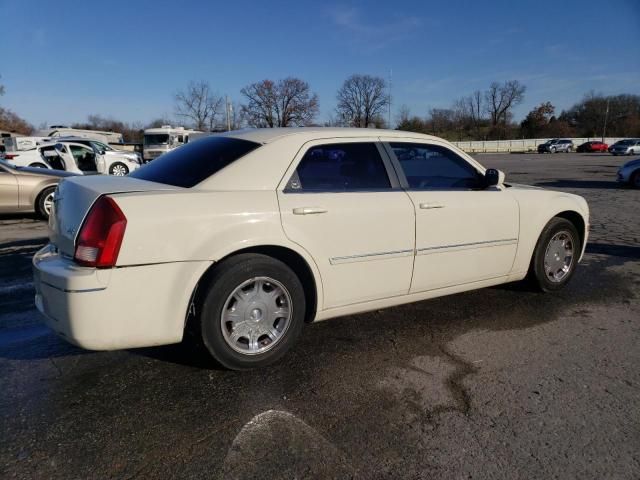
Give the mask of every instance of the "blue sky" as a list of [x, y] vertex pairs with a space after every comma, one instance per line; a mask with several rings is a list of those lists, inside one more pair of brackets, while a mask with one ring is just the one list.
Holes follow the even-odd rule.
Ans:
[[63, 1], [0, 0], [1, 81], [7, 89], [0, 102], [37, 126], [43, 122], [54, 124], [83, 121], [91, 112], [127, 121], [143, 121], [173, 113], [173, 94], [192, 80], [208, 80], [217, 92], [241, 102], [240, 88], [256, 80], [296, 76], [308, 81], [320, 99], [321, 114], [317, 121], [324, 121], [335, 107], [335, 93], [345, 78], [353, 73], [366, 73], [386, 77], [392, 69], [394, 110], [406, 103], [414, 114], [424, 115], [430, 107], [448, 107], [455, 98], [487, 87], [492, 80], [518, 79], [527, 86], [525, 101], [515, 112], [517, 120], [538, 103], [549, 100], [559, 109], [571, 106], [590, 90], [607, 94], [640, 93], [640, 0], [522, 1], [458, 1], [324, 2], [165, 1]]

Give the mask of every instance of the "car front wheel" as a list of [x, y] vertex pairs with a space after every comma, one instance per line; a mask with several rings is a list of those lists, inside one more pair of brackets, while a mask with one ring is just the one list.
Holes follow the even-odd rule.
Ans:
[[631, 175], [630, 180], [630, 184], [633, 188], [638, 189], [640, 189], [640, 170], [637, 170]]
[[111, 165], [109, 169], [109, 173], [110, 175], [119, 176], [126, 176], [129, 172], [129, 171], [128, 167], [124, 164], [120, 162], [116, 162]]
[[564, 287], [572, 277], [581, 252], [581, 246], [577, 230], [571, 222], [563, 218], [555, 217], [544, 227], [535, 248], [529, 272], [529, 278], [536, 287], [545, 292], [555, 291]]
[[52, 186], [44, 189], [37, 198], [35, 208], [37, 213], [41, 218], [48, 219], [52, 209], [53, 205], [54, 195], [56, 187]]
[[235, 370], [242, 370], [269, 365], [282, 357], [296, 341], [303, 327], [305, 314], [305, 298], [303, 286], [295, 273], [284, 263], [271, 257], [259, 254], [241, 254], [223, 261], [214, 271], [204, 287], [198, 318], [193, 322], [196, 330], [196, 340], [200, 340], [210, 355], [224, 367]]

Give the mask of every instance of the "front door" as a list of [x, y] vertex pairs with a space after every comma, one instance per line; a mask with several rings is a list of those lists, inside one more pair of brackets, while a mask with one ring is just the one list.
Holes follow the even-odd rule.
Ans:
[[278, 192], [283, 228], [288, 238], [302, 247], [313, 257], [321, 274], [325, 303], [320, 307], [326, 309], [377, 299], [408, 294], [412, 274], [415, 227], [413, 207], [408, 195], [399, 188], [398, 180], [382, 148], [374, 140], [333, 139], [331, 140], [310, 142], [303, 147], [289, 170]]
[[445, 145], [402, 142], [390, 142], [388, 148], [401, 172], [400, 176], [414, 205], [416, 218], [416, 254], [411, 293], [415, 293], [494, 278], [506, 275], [511, 271], [516, 252], [519, 232], [519, 208], [515, 199], [502, 187], [483, 188], [483, 174], [478, 167]]

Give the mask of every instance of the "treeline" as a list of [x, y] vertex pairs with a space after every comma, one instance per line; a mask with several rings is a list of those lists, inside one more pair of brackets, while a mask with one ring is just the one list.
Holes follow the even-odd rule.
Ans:
[[[424, 115], [416, 115], [406, 106], [400, 107], [394, 125], [389, 126], [386, 120], [390, 103], [388, 84], [383, 78], [369, 75], [356, 74], [346, 78], [336, 93], [336, 107], [325, 122], [318, 124], [319, 98], [306, 81], [292, 76], [277, 80], [266, 79], [247, 85], [240, 90], [241, 102], [234, 102], [216, 92], [207, 81], [193, 81], [173, 95], [174, 105], [174, 121], [168, 118], [160, 118], [146, 124], [139, 122], [125, 122], [99, 115], [89, 115], [86, 122], [73, 123], [71, 127], [121, 132], [127, 142], [141, 142], [145, 128], [177, 123], [197, 130], [214, 131], [247, 127], [334, 126], [392, 128], [435, 135], [451, 140], [487, 140], [521, 138], [623, 136], [640, 137], [640, 96], [627, 94], [607, 96], [591, 92], [572, 107], [559, 113], [551, 102], [543, 102], [528, 113], [520, 123], [514, 121], [513, 111], [525, 98], [526, 86], [516, 80], [491, 83], [485, 91], [477, 90], [454, 101], [450, 108], [432, 108]], [[0, 129], [25, 134], [33, 132], [33, 126], [11, 111], [0, 107]], [[0, 96], [5, 92], [0, 84]]]
[[492, 140], [524, 138], [571, 137], [599, 137], [603, 136], [640, 137], [640, 96], [627, 94], [607, 96], [591, 92], [585, 95], [583, 99], [568, 109], [556, 114], [556, 108], [549, 102], [544, 102], [532, 109], [519, 124], [512, 120], [512, 108], [523, 101], [524, 86], [519, 91], [511, 81], [503, 84], [492, 84], [491, 88], [484, 92], [476, 91], [472, 95], [459, 99], [448, 109], [430, 109], [424, 117], [412, 115], [408, 107], [401, 107], [398, 119], [397, 129], [430, 134], [452, 140]]

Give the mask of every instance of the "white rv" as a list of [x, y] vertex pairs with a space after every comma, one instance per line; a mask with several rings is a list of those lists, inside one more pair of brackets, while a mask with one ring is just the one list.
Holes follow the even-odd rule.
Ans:
[[187, 129], [183, 127], [173, 127], [168, 125], [157, 128], [152, 128], [144, 130], [143, 153], [143, 158], [145, 162], [150, 161], [171, 150], [189, 142], [190, 135], [201, 132], [195, 130]]

